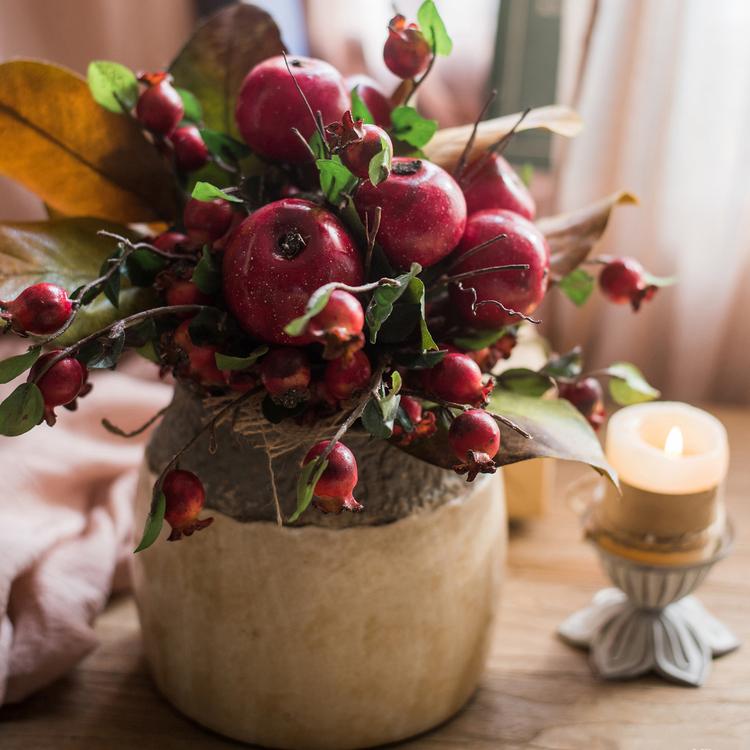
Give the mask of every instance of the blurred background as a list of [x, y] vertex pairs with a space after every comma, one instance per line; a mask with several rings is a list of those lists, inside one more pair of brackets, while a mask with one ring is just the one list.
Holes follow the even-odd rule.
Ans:
[[[749, 0], [444, 0], [438, 4], [455, 43], [452, 57], [440, 60], [420, 93], [419, 108], [445, 126], [474, 121], [492, 87], [499, 91], [488, 117], [555, 102], [576, 107], [587, 124], [581, 137], [566, 144], [537, 133], [517, 137], [507, 155], [530, 181], [542, 215], [577, 208], [622, 188], [637, 194], [642, 205], [617, 209], [600, 251], [637, 257], [653, 274], [678, 276], [678, 286], [663, 290], [636, 315], [626, 307], [608, 305], [596, 294], [582, 311], [553, 292], [541, 313], [546, 333], [559, 351], [581, 342], [591, 367], [626, 358], [638, 365], [667, 398], [750, 403], [750, 316], [742, 301], [750, 280], [750, 145], [746, 132], [750, 114], [750, 6]], [[90, 59], [113, 59], [135, 69], [159, 69], [171, 60], [197, 20], [227, 4], [217, 0], [0, 0], [0, 60], [38, 56], [84, 73]], [[390, 88], [397, 84], [380, 57], [393, 4], [388, 0], [257, 0], [276, 17], [291, 52], [325, 57], [346, 75], [364, 71]], [[0, 219], [32, 219], [44, 216], [39, 200], [0, 177]], [[397, 9], [413, 19], [420, 0], [398, 0]]]

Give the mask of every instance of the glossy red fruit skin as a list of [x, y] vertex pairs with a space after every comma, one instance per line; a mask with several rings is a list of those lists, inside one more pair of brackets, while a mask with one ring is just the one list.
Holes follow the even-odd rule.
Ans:
[[168, 136], [174, 131], [184, 115], [184, 107], [178, 92], [168, 81], [164, 80], [156, 85], [149, 87], [140, 94], [136, 106], [136, 115], [141, 124], [153, 132], [161, 135]]
[[457, 458], [466, 460], [468, 451], [473, 451], [486, 454], [489, 458], [493, 458], [499, 451], [501, 436], [496, 420], [486, 412], [480, 409], [472, 409], [465, 412], [456, 417], [451, 425], [448, 436], [449, 441]]
[[[291, 130], [296, 127], [308, 141], [315, 130], [315, 124], [304, 101], [297, 90], [282, 55], [263, 60], [248, 73], [240, 90], [235, 115], [240, 134], [253, 151], [275, 161], [298, 163], [310, 161], [309, 151]], [[288, 58], [294, 77], [314, 112], [320, 111], [325, 123], [337, 121], [350, 106], [350, 98], [343, 77], [334, 67], [324, 61], [306, 57], [296, 56]]]
[[167, 305], [173, 306], [178, 305], [199, 305], [206, 304], [211, 301], [211, 297], [201, 291], [192, 281], [179, 279], [171, 283], [167, 289], [165, 295]]
[[314, 335], [319, 335], [329, 331], [340, 330], [342, 334], [356, 334], [363, 330], [365, 318], [362, 306], [358, 299], [346, 291], [337, 289], [332, 292], [326, 305], [320, 313], [311, 319], [307, 329]]
[[599, 284], [602, 291], [609, 300], [616, 304], [626, 304], [632, 301], [645, 286], [644, 276], [645, 272], [643, 266], [633, 258], [619, 258], [609, 262], [602, 270], [599, 277]]
[[344, 165], [356, 176], [362, 179], [369, 179], [369, 166], [371, 159], [383, 149], [383, 140], [392, 154], [393, 148], [391, 140], [387, 133], [378, 126], [363, 123], [362, 127], [364, 134], [361, 141], [351, 143], [342, 150], [339, 155]]
[[239, 323], [248, 333], [265, 342], [279, 344], [308, 344], [314, 339], [309, 333], [293, 338], [284, 333], [284, 327], [304, 312], [308, 299], [315, 290], [327, 283], [337, 281], [352, 285], [361, 285], [363, 277], [362, 262], [358, 251], [340, 220], [329, 211], [306, 200], [287, 198], [263, 206], [244, 221], [235, 231], [226, 251], [223, 263], [223, 289], [227, 305]]
[[[319, 500], [314, 502], [315, 506], [324, 512], [338, 513], [344, 510], [355, 511], [361, 511], [363, 506], [353, 497], [352, 493], [358, 481], [358, 472], [356, 459], [350, 449], [340, 442], [334, 446], [328, 457], [328, 465], [315, 486], [314, 493]], [[329, 442], [324, 440], [318, 443], [310, 449], [303, 461], [303, 466], [315, 459], [325, 451]]]
[[[455, 253], [456, 264], [451, 271], [453, 275], [488, 267], [511, 264], [529, 264], [529, 270], [509, 270], [468, 278], [462, 281], [463, 286], [476, 288], [477, 301], [497, 300], [507, 308], [529, 315], [536, 309], [544, 297], [548, 284], [550, 251], [546, 239], [531, 222], [510, 211], [491, 209], [478, 212], [469, 217], [464, 235]], [[478, 329], [497, 329], [520, 320], [492, 304], [482, 304], [472, 313], [472, 294], [459, 289], [455, 283], [450, 286], [450, 297], [457, 315], [466, 324]], [[499, 239], [461, 263], [461, 256], [473, 248], [501, 233], [508, 237]]]
[[197, 346], [193, 343], [189, 333], [190, 320], [185, 320], [176, 329], [174, 335], [174, 343], [186, 353], [188, 360], [188, 365], [184, 375], [204, 386], [224, 386], [227, 382], [227, 374], [217, 368], [215, 357], [218, 350], [216, 346]]
[[172, 231], [168, 231], [157, 236], [152, 243], [157, 248], [166, 252], [173, 252], [189, 244], [189, 239], [187, 235], [180, 232]]
[[384, 62], [391, 72], [403, 79], [413, 78], [424, 72], [428, 66], [432, 51], [429, 43], [416, 24], [407, 24], [404, 16], [398, 15], [389, 22], [388, 37], [384, 45], [383, 54]]
[[398, 270], [408, 270], [412, 262], [417, 262], [424, 268], [431, 266], [443, 259], [457, 246], [466, 226], [466, 203], [458, 185], [445, 170], [427, 161], [396, 157], [393, 161], [393, 168], [389, 178], [375, 187], [368, 181], [361, 183], [355, 195], [355, 205], [363, 222], [367, 214], [371, 225], [376, 207], [380, 206], [382, 210], [377, 240], [391, 264]]
[[371, 364], [366, 354], [361, 350], [348, 357], [344, 356], [330, 361], [327, 365], [324, 376], [325, 385], [329, 394], [334, 398], [340, 401], [345, 401], [367, 388], [371, 375]]
[[[75, 400], [84, 384], [86, 377], [86, 369], [80, 362], [72, 357], [65, 357], [51, 366], [36, 383], [43, 396], [45, 406], [51, 408], [68, 404]], [[31, 383], [50, 360], [61, 352], [59, 348], [41, 356], [30, 370], [28, 379]]]
[[172, 532], [167, 540], [172, 541], [179, 540], [183, 535], [190, 536], [193, 532], [206, 527], [212, 522], [212, 518], [198, 520], [197, 517], [205, 505], [206, 496], [204, 487], [201, 481], [194, 473], [183, 470], [175, 469], [168, 472], [163, 480], [162, 487], [166, 502], [164, 518], [172, 528]]
[[13, 326], [16, 330], [36, 335], [48, 335], [56, 332], [66, 323], [72, 314], [73, 306], [65, 290], [57, 285], [49, 283], [39, 283], [26, 288], [13, 300], [4, 304]]
[[427, 371], [426, 384], [430, 393], [447, 402], [474, 405], [480, 405], [486, 401], [492, 386], [483, 384], [481, 369], [473, 359], [465, 354], [450, 352], [439, 363]]
[[569, 401], [589, 422], [593, 429], [598, 429], [607, 417], [604, 407], [604, 396], [602, 387], [598, 380], [592, 377], [588, 377], [571, 383], [563, 383], [559, 385], [559, 396]]
[[350, 76], [345, 80], [349, 92], [356, 88], [358, 94], [370, 112], [376, 125], [382, 128], [390, 128], [392, 106], [388, 96], [374, 79], [362, 74]]
[[468, 215], [487, 209], [502, 209], [511, 211], [533, 221], [536, 214], [536, 204], [529, 191], [513, 168], [501, 155], [486, 153], [481, 155], [468, 166], [461, 177], [460, 182], [466, 201]]
[[419, 400], [409, 396], [402, 396], [400, 400], [400, 406], [404, 411], [413, 424], [417, 424], [421, 420], [423, 409]]
[[285, 347], [272, 350], [262, 359], [260, 368], [262, 383], [271, 396], [282, 399], [291, 393], [298, 394], [304, 393], [309, 387], [311, 380], [311, 374], [309, 358], [303, 349], [291, 347]]
[[203, 140], [197, 127], [192, 124], [176, 128], [170, 137], [173, 147], [175, 160], [178, 168], [184, 172], [190, 172], [199, 169], [207, 163], [209, 158], [209, 151]]
[[183, 215], [183, 220], [190, 239], [194, 242], [200, 244], [209, 244], [221, 238], [230, 228], [234, 213], [229, 203], [219, 198], [209, 201], [203, 201], [192, 198], [186, 204]]

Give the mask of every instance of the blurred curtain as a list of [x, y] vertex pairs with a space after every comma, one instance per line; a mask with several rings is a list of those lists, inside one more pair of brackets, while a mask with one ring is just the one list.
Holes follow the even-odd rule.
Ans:
[[[428, 116], [436, 118], [443, 127], [475, 121], [486, 95], [486, 86], [492, 63], [500, 0], [464, 0], [460, 2], [440, 2], [440, 10], [455, 45], [449, 59], [440, 59], [419, 93], [420, 108]], [[388, 0], [369, 0], [365, 3], [348, 0], [306, 0], [305, 4], [309, 31], [311, 54], [329, 61], [346, 75], [365, 72], [380, 82], [390, 93], [400, 82], [386, 67], [382, 58], [383, 45], [387, 37], [387, 23], [394, 14], [394, 6], [410, 20], [414, 20], [421, 0], [401, 0], [395, 4]]]
[[[0, 62], [16, 57], [44, 59], [71, 68], [84, 76], [89, 60], [100, 59], [115, 60], [137, 70], [157, 69], [166, 66], [191, 32], [195, 19], [194, 0], [63, 0], [0, 0]], [[0, 220], [19, 220], [44, 217], [39, 200], [22, 188], [0, 176]]]
[[588, 347], [590, 364], [597, 366], [620, 358], [636, 362], [669, 398], [750, 402], [750, 317], [744, 304], [750, 280], [750, 143], [747, 133], [750, 111], [750, 3], [746, 0], [565, 0], [559, 102], [577, 106], [587, 126], [581, 138], [561, 146], [557, 184], [557, 208], [568, 211], [623, 187], [638, 194], [641, 207], [618, 209], [606, 236], [605, 251], [638, 257], [653, 273], [679, 276], [678, 286], [663, 290], [636, 316], [625, 308], [608, 305], [597, 294], [582, 311], [559, 299], [553, 313], [553, 339], [560, 350], [580, 341]]

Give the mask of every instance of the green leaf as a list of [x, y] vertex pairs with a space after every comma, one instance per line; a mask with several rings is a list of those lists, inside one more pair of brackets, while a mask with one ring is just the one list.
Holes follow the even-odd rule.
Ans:
[[[590, 465], [616, 483], [616, 474], [606, 461], [597, 437], [583, 416], [565, 399], [537, 398], [495, 389], [490, 399], [487, 411], [507, 417], [533, 436], [529, 440], [500, 422], [501, 448], [496, 458], [499, 465], [506, 465], [534, 458], [547, 457], [582, 462]], [[447, 436], [447, 431], [443, 427], [433, 437], [420, 440], [402, 449], [422, 460], [449, 469], [455, 461]]]
[[113, 307], [110, 301], [101, 296], [92, 303], [80, 309], [71, 327], [54, 341], [55, 346], [66, 346], [79, 340], [92, 333], [110, 325], [117, 320], [150, 308], [155, 305], [157, 298], [153, 288], [128, 288], [122, 290], [119, 297], [119, 308]]
[[205, 294], [216, 294], [221, 290], [222, 280], [221, 269], [214, 256], [210, 251], [208, 246], [204, 246], [201, 258], [193, 271], [192, 282], [197, 286], [199, 290]]
[[511, 392], [534, 397], [541, 397], [554, 386], [554, 381], [549, 377], [541, 373], [525, 368], [512, 368], [502, 372], [497, 378], [497, 385], [502, 388]]
[[420, 7], [417, 14], [417, 19], [423, 33], [435, 54], [446, 56], [450, 54], [452, 50], [452, 40], [448, 34], [442, 19], [433, 0], [425, 0]]
[[407, 143], [416, 148], [422, 148], [429, 142], [437, 130], [438, 126], [437, 120], [428, 119], [421, 116], [414, 107], [402, 105], [394, 109], [391, 114], [392, 128], [392, 134], [399, 140]]
[[269, 346], [263, 345], [258, 347], [249, 355], [245, 357], [239, 357], [216, 353], [215, 359], [218, 369], [226, 371], [233, 371], [246, 369], [254, 364], [269, 351]]
[[454, 345], [458, 348], [465, 351], [478, 351], [494, 344], [508, 331], [505, 327], [501, 329], [492, 331], [480, 331], [470, 332], [464, 335], [453, 338]]
[[35, 383], [24, 383], [16, 388], [0, 405], [0, 435], [11, 436], [17, 436], [27, 432], [42, 421], [44, 413], [44, 401], [41, 392]]
[[251, 153], [246, 144], [226, 134], [209, 129], [203, 128], [199, 132], [207, 148], [212, 154], [221, 158], [237, 161], [246, 157]]
[[191, 123], [198, 124], [202, 121], [203, 113], [201, 105], [197, 98], [188, 90], [181, 88], [176, 88], [177, 91], [182, 101], [184, 112], [184, 119], [190, 121]]
[[14, 356], [0, 361], [0, 383], [4, 384], [9, 382], [30, 368], [35, 363], [39, 356], [41, 351], [41, 347], [32, 347], [26, 353]]
[[114, 369], [123, 351], [125, 340], [125, 331], [121, 324], [118, 324], [107, 334], [85, 344], [78, 352], [76, 357], [89, 369]]
[[394, 371], [391, 376], [391, 386], [387, 395], [383, 395], [383, 389], [368, 402], [361, 418], [363, 427], [372, 435], [379, 439], [387, 439], [392, 436], [395, 420], [399, 412], [400, 398], [399, 392], [402, 384], [402, 379], [398, 372]]
[[419, 321], [420, 333], [420, 343], [423, 351], [432, 350], [437, 350], [438, 347], [431, 334], [428, 328], [425, 316], [425, 288], [424, 284], [420, 278], [415, 277], [410, 281], [406, 292], [405, 297], [418, 304], [420, 308], [420, 317]]
[[372, 157], [368, 166], [368, 173], [370, 181], [373, 185], [377, 185], [387, 179], [391, 172], [392, 160], [392, 148], [390, 142], [383, 136], [381, 136], [381, 150]]
[[581, 306], [585, 304], [593, 291], [595, 284], [595, 278], [585, 270], [579, 267], [568, 274], [561, 279], [558, 284], [559, 289], [577, 306]]
[[0, 149], [0, 174], [19, 182], [61, 215], [94, 217], [125, 223], [172, 220], [176, 213], [176, 194], [173, 175], [166, 161], [144, 134], [134, 118], [114, 114], [95, 102], [85, 79], [65, 68], [37, 61], [14, 60], [0, 64], [0, 131], [4, 148]]
[[430, 369], [444, 359], [447, 354], [447, 350], [439, 351], [426, 351], [421, 353], [417, 353], [410, 351], [400, 351], [396, 352], [395, 357], [397, 363], [408, 369]]
[[413, 263], [409, 272], [396, 277], [394, 285], [381, 285], [375, 289], [367, 308], [365, 317], [370, 333], [370, 342], [374, 344], [377, 339], [378, 331], [393, 311], [394, 303], [406, 292], [410, 282], [421, 272], [421, 265]]
[[323, 460], [319, 456], [303, 467], [298, 478], [297, 487], [297, 508], [289, 519], [289, 523], [293, 523], [298, 520], [301, 515], [311, 503], [316, 485], [329, 463], [327, 459]]
[[149, 361], [160, 365], [161, 361], [153, 341], [150, 341], [145, 344], [135, 349], [138, 354]]
[[133, 109], [137, 101], [139, 92], [137, 79], [134, 73], [127, 67], [115, 62], [107, 61], [93, 61], [88, 65], [87, 78], [89, 88], [94, 99], [98, 104], [111, 112], [118, 114], [126, 113]]
[[192, 342], [195, 346], [202, 346], [215, 343], [223, 326], [227, 314], [217, 308], [210, 307], [202, 310], [191, 319], [188, 330], [189, 335]]
[[623, 406], [654, 400], [660, 396], [660, 392], [649, 384], [639, 369], [633, 364], [625, 362], [618, 362], [609, 366], [604, 372], [610, 376], [609, 387], [610, 394], [616, 403]]
[[316, 164], [319, 170], [320, 184], [322, 190], [327, 200], [336, 206], [341, 200], [343, 193], [351, 190], [357, 182], [357, 178], [345, 167], [337, 155], [330, 159], [317, 159]]
[[140, 543], [133, 552], [137, 553], [151, 546], [159, 536], [162, 529], [166, 507], [166, 498], [163, 492], [159, 492], [156, 502], [146, 520]]
[[362, 426], [368, 433], [377, 439], [386, 440], [392, 436], [393, 428], [386, 425], [380, 405], [376, 398], [372, 397], [367, 403], [361, 417]]
[[119, 308], [119, 298], [121, 286], [121, 280], [120, 269], [109, 277], [102, 287], [102, 292], [104, 295], [115, 308]]
[[134, 286], [143, 287], [148, 287], [152, 285], [155, 278], [158, 273], [167, 265], [167, 260], [146, 248], [138, 248], [129, 255], [125, 263], [125, 270], [130, 281]]
[[351, 112], [354, 120], [361, 120], [367, 124], [375, 124], [375, 120], [366, 104], [359, 94], [357, 85], [351, 91], [351, 99], [352, 103]]
[[535, 170], [533, 164], [529, 162], [524, 162], [518, 170], [518, 174], [521, 180], [526, 187], [530, 188], [534, 175]]
[[203, 120], [208, 128], [239, 137], [235, 119], [237, 96], [245, 76], [257, 63], [279, 54], [284, 49], [278, 28], [269, 14], [257, 7], [243, 3], [234, 3], [213, 15], [200, 25], [168, 68], [177, 86], [189, 90], [201, 103], [203, 110]]
[[580, 347], [575, 347], [574, 349], [562, 355], [549, 360], [539, 371], [541, 374], [549, 376], [553, 378], [574, 379], [581, 375], [582, 371], [583, 363], [582, 353]]
[[336, 287], [336, 283], [334, 282], [325, 285], [319, 288], [309, 297], [304, 314], [296, 318], [284, 327], [284, 332], [291, 336], [297, 337], [302, 335], [311, 319], [317, 315], [324, 309], [328, 302], [332, 293]]
[[318, 129], [315, 129], [308, 142], [309, 145], [316, 159], [327, 159], [328, 157], [325, 145]]
[[229, 202], [238, 203], [243, 203], [242, 199], [234, 195], [228, 193], [212, 184], [207, 182], [199, 181], [195, 185], [192, 191], [191, 197], [198, 200], [209, 202], [218, 198]]
[[90, 218], [65, 218], [48, 221], [32, 222], [0, 222], [0, 298], [7, 299], [13, 298], [25, 288], [40, 282], [53, 283], [71, 291], [99, 276], [99, 270], [103, 263], [112, 254], [113, 240], [96, 234], [101, 230], [106, 230], [128, 238], [135, 238], [135, 234], [124, 226]]

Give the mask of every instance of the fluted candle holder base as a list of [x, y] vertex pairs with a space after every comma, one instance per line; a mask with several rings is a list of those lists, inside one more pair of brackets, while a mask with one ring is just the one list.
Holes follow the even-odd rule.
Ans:
[[716, 554], [709, 560], [686, 566], [657, 566], [643, 565], [605, 551], [594, 542], [604, 568], [617, 588], [603, 589], [595, 595], [590, 605], [567, 618], [558, 628], [558, 635], [572, 646], [589, 649], [592, 667], [602, 677], [608, 679], [626, 679], [653, 672], [673, 682], [688, 686], [701, 686], [708, 676], [712, 659], [735, 650], [741, 644], [730, 630], [708, 612], [691, 593], [700, 585], [714, 564], [728, 553], [732, 540], [731, 527], [729, 525]]

